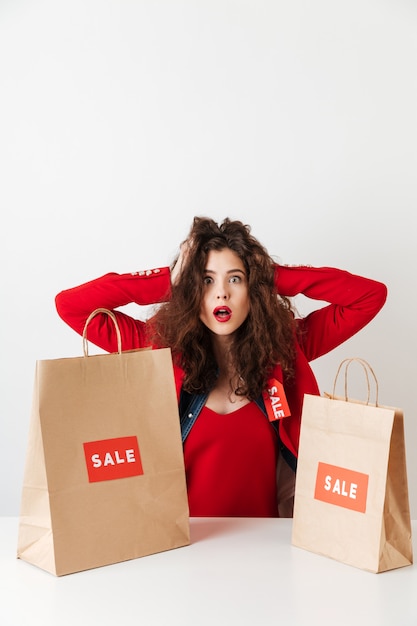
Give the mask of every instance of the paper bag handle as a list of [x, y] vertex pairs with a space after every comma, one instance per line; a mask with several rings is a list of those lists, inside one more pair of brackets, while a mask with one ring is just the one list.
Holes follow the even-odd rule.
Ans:
[[122, 353], [121, 340], [121, 335], [116, 316], [112, 311], [104, 308], [97, 308], [89, 315], [85, 323], [82, 336], [83, 340], [83, 348], [84, 356], [88, 358], [88, 351], [87, 328], [89, 323], [96, 315], [100, 313], [104, 313], [108, 315], [112, 320], [115, 326], [117, 341], [118, 353], [121, 354]]
[[367, 397], [366, 404], [369, 404], [370, 396], [370, 384], [368, 371], [371, 373], [375, 383], [375, 406], [378, 406], [378, 382], [374, 371], [368, 362], [361, 358], [357, 357], [344, 359], [341, 363], [338, 368], [335, 378], [333, 388], [333, 396], [335, 396], [336, 385], [341, 369], [345, 363], [344, 379], [345, 381], [344, 385], [345, 397], [345, 401], [348, 401], [348, 369], [352, 362], [356, 361], [361, 365], [364, 371], [366, 377], [367, 387]]

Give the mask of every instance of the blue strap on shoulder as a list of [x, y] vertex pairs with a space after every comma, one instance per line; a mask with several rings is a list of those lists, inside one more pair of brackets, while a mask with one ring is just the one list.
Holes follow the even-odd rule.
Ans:
[[[297, 459], [285, 445], [282, 442], [279, 435], [279, 426], [278, 428], [279, 420], [270, 422], [272, 426], [276, 432], [278, 439], [279, 448], [282, 456], [286, 462], [294, 472], [296, 472], [297, 464]], [[267, 413], [264, 401], [262, 394], [255, 402], [267, 418], [269, 419]]]
[[208, 393], [200, 394], [190, 394], [182, 389], [181, 391], [179, 407], [180, 422], [182, 442], [184, 443], [186, 439], [201, 411], [208, 397]]

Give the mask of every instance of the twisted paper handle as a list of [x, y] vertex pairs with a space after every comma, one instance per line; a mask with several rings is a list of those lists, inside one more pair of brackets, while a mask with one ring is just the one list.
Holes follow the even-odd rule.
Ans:
[[82, 336], [83, 340], [83, 348], [84, 356], [88, 358], [88, 350], [87, 329], [90, 322], [96, 315], [100, 313], [104, 313], [108, 315], [112, 320], [115, 326], [117, 339], [118, 353], [120, 354], [122, 353], [121, 340], [121, 335], [117, 320], [115, 314], [110, 310], [103, 308], [98, 308], [91, 313], [88, 317], [85, 323]]
[[339, 375], [344, 364], [346, 364], [344, 374], [344, 381], [345, 401], [348, 401], [348, 369], [352, 362], [358, 362], [362, 367], [364, 371], [366, 377], [367, 387], [367, 397], [366, 404], [369, 404], [371, 387], [370, 389], [369, 371], [371, 373], [375, 383], [375, 406], [378, 406], [378, 382], [374, 371], [368, 362], [361, 358], [356, 357], [344, 359], [341, 363], [338, 368], [335, 378], [333, 388], [333, 396], [335, 396], [336, 385]]

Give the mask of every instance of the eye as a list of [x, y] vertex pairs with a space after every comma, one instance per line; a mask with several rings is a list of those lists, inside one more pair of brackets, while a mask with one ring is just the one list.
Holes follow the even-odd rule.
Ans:
[[241, 277], [236, 275], [237, 276], [234, 276], [230, 277], [229, 282], [232, 283], [236, 284], [242, 282], [242, 278]]
[[204, 276], [203, 279], [203, 283], [206, 285], [212, 284], [213, 282], [213, 278], [209, 276]]

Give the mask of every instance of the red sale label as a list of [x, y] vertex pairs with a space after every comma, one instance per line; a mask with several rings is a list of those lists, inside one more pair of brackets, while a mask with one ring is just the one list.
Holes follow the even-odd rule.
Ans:
[[138, 441], [136, 436], [127, 436], [129, 437], [116, 438], [84, 443], [83, 444], [89, 482], [95, 482], [118, 479], [141, 475], [143, 474], [142, 464], [139, 450]]
[[365, 513], [366, 509], [369, 475], [348, 469], [319, 462], [317, 470], [315, 490], [314, 498], [325, 502], [360, 512]]
[[263, 397], [269, 420], [271, 422], [290, 416], [291, 414], [282, 383], [276, 379], [270, 379], [268, 382], [268, 388], [266, 392], [264, 392]]

